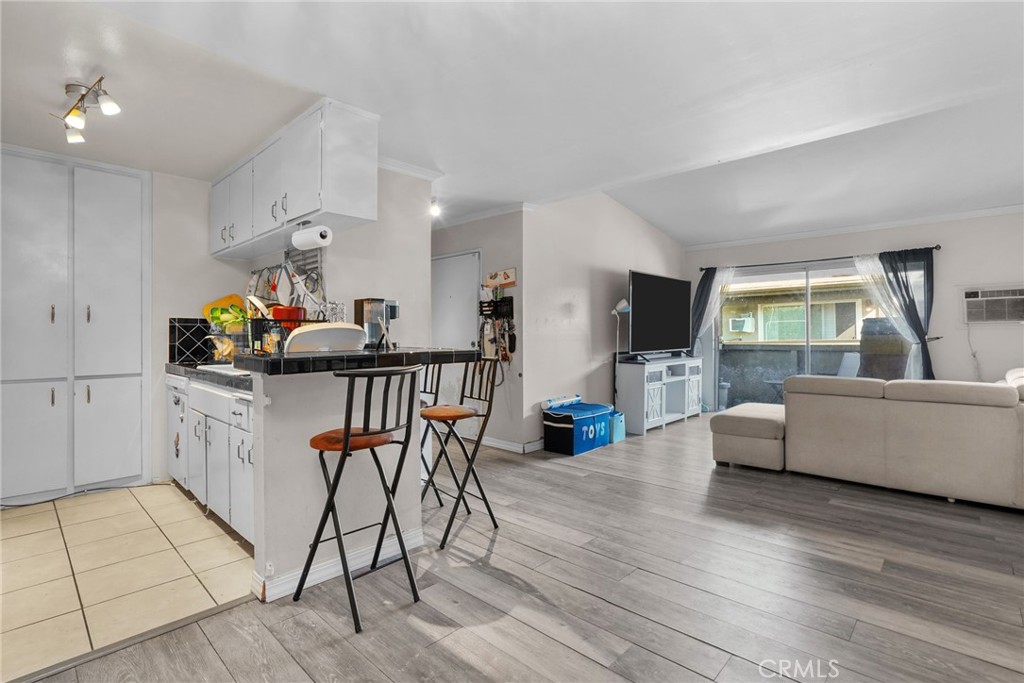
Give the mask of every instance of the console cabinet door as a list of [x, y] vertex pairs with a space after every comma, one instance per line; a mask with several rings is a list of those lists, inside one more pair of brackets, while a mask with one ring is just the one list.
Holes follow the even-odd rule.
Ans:
[[253, 235], [257, 236], [266, 233], [283, 224], [284, 214], [280, 204], [283, 196], [281, 162], [282, 142], [278, 139], [257, 155], [253, 162]]
[[206, 470], [207, 466], [206, 423], [207, 418], [202, 414], [190, 409], [188, 423], [188, 489], [199, 503], [206, 505], [207, 501], [207, 483]]
[[4, 154], [2, 181], [2, 238], [2, 284], [0, 288], [2, 319], [2, 375], [4, 380], [34, 379], [67, 376], [68, 358], [69, 169], [61, 164]]
[[230, 519], [230, 513], [229, 426], [225, 423], [207, 416], [205, 436], [206, 445], [207, 495], [207, 504], [211, 510], [227, 523]]
[[254, 534], [254, 483], [252, 457], [253, 451], [252, 434], [232, 426], [231, 430], [230, 477], [231, 505], [230, 524], [232, 528], [248, 541], [252, 542]]
[[142, 402], [141, 377], [116, 377], [112, 378], [77, 380], [74, 385], [74, 481], [76, 486], [80, 486], [142, 476], [141, 406]]
[[3, 385], [2, 476], [0, 488], [0, 497], [6, 500], [12, 497], [66, 489], [68, 464], [68, 420], [67, 381], [55, 382], [34, 382]]
[[74, 168], [74, 196], [75, 376], [138, 374], [142, 371], [142, 184], [140, 178], [85, 168]]

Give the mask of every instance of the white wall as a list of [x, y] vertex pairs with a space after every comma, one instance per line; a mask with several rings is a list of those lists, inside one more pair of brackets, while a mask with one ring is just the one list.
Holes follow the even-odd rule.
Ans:
[[[609, 313], [620, 298], [627, 296], [629, 269], [674, 277], [684, 276], [686, 253], [681, 245], [605, 194], [594, 194], [542, 206], [524, 214], [523, 278], [525, 284], [521, 349], [524, 356], [524, 441], [542, 438], [542, 427], [539, 402], [549, 397], [580, 392], [586, 401], [611, 403], [615, 318]], [[622, 340], [626, 337], [623, 323]]]
[[[967, 328], [960, 320], [962, 288], [971, 285], [1021, 285], [1024, 281], [1024, 213], [920, 224], [912, 226], [748, 245], [688, 251], [687, 276], [696, 283], [702, 266], [743, 265], [836, 257], [941, 244], [943, 248], [935, 253], [935, 294], [929, 335], [945, 337], [930, 346], [936, 378], [951, 380], [975, 380], [976, 376], [968, 345]], [[971, 338], [978, 355], [982, 381], [1000, 380], [1008, 368], [1024, 366], [1024, 324], [971, 325]]]
[[164, 364], [168, 362], [168, 317], [200, 317], [203, 305], [223, 295], [243, 291], [249, 276], [248, 264], [219, 261], [208, 255], [209, 183], [165, 174], [153, 173], [153, 266], [151, 311], [152, 384], [151, 393], [153, 478], [157, 480], [167, 478], [166, 447], [166, 409]]
[[[486, 273], [513, 267], [517, 269], [517, 286], [506, 289], [505, 295], [514, 297], [515, 322], [518, 331], [522, 329], [523, 317], [523, 211], [516, 212], [479, 220], [457, 226], [435, 230], [432, 234], [432, 256], [436, 257], [474, 250], [480, 250], [482, 270]], [[487, 431], [488, 437], [516, 444], [523, 444], [523, 354], [517, 350], [510, 365], [503, 366], [505, 378], [503, 384], [496, 389], [495, 401]], [[516, 337], [521, 344], [524, 335], [519, 331]]]

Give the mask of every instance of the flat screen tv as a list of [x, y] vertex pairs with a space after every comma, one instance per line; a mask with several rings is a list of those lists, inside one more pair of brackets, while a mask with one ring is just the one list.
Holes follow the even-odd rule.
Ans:
[[630, 354], [637, 354], [688, 350], [690, 346], [690, 297], [691, 285], [689, 281], [631, 271], [629, 275], [629, 300], [630, 304], [628, 349]]

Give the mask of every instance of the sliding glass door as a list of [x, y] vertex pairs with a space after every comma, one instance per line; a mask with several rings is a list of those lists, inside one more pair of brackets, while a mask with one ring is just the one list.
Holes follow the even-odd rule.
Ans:
[[782, 403], [784, 378], [797, 374], [844, 376], [902, 377], [911, 345], [883, 315], [851, 260], [836, 260], [797, 265], [739, 268], [729, 290], [723, 294], [719, 323], [718, 375], [722, 397], [727, 393], [727, 403], [719, 408], [747, 402]]

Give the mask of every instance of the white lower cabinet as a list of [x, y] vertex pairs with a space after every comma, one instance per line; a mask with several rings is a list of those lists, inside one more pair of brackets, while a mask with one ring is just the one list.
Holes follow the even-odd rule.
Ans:
[[230, 427], [230, 525], [245, 539], [252, 542], [254, 534], [254, 485], [252, 456], [253, 452], [252, 434], [236, 427]]
[[[252, 460], [251, 395], [231, 393], [224, 389], [203, 383], [190, 383], [188, 390], [188, 473], [186, 487], [195, 497], [251, 543], [253, 536], [253, 523], [254, 485]], [[169, 439], [174, 439], [175, 419], [173, 411], [169, 415]]]
[[6, 499], [11, 497], [65, 489], [68, 475], [68, 415], [67, 382], [63, 380], [56, 382], [31, 382], [2, 385], [3, 419], [2, 442], [2, 477], [0, 481], [0, 497]]
[[141, 429], [142, 383], [140, 377], [116, 377], [112, 378], [76, 380], [74, 384], [74, 484], [80, 486], [142, 476], [142, 446]]
[[230, 516], [229, 446], [229, 428], [227, 424], [211, 417], [206, 416], [206, 458], [207, 480], [207, 506], [223, 520], [229, 522]]

